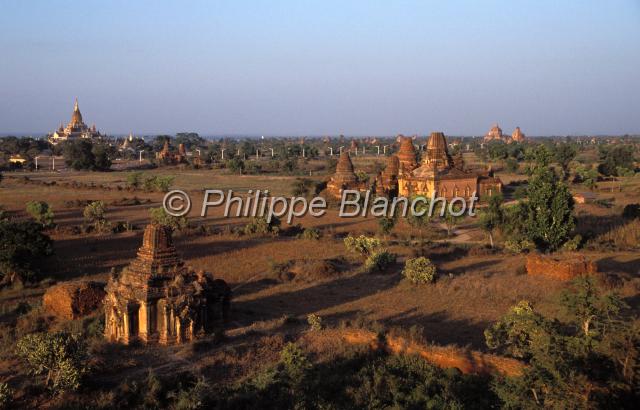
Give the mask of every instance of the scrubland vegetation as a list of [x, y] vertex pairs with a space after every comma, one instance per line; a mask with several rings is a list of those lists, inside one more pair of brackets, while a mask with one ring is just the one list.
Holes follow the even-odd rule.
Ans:
[[[614, 144], [551, 140], [508, 144], [474, 144], [462, 153], [468, 166], [492, 167], [505, 184], [503, 192], [481, 205], [477, 218], [339, 218], [332, 202], [325, 218], [299, 217], [290, 225], [275, 219], [224, 218], [217, 208], [203, 218], [195, 211], [180, 219], [169, 215], [159, 205], [165, 191], [175, 187], [188, 191], [196, 202], [201, 201], [203, 188], [233, 189], [241, 193], [254, 188], [267, 189], [274, 195], [312, 196], [322, 194], [335, 163], [324, 142], [307, 140], [302, 144], [284, 141], [207, 142], [192, 134], [181, 134], [170, 141], [206, 153], [203, 163], [162, 164], [145, 162], [143, 170], [129, 152], [107, 167], [100, 147], [58, 148], [70, 167], [62, 172], [5, 169], [0, 184], [0, 407], [15, 408], [633, 408], [639, 395], [639, 324], [640, 181], [636, 175], [638, 142], [630, 138]], [[103, 339], [104, 320], [101, 312], [77, 320], [57, 321], [42, 306], [42, 295], [53, 283], [83, 278], [104, 282], [127, 265], [140, 245], [142, 229], [150, 220], [173, 228], [174, 243], [188, 264], [228, 281], [233, 291], [232, 314], [226, 332], [180, 346], [166, 347], [112, 344]], [[452, 357], [470, 358], [479, 353], [514, 359], [523, 366], [520, 374], [475, 372], [429, 360], [415, 352], [398, 353], [389, 347], [397, 334], [410, 345], [449, 347]], [[596, 262], [599, 274], [567, 283], [526, 273], [526, 254], [541, 253], [559, 259], [578, 254]], [[359, 179], [372, 181], [384, 165], [382, 155], [353, 156]], [[31, 159], [43, 148], [35, 141], [1, 139], [2, 156], [10, 149]], [[365, 329], [378, 335], [375, 346], [346, 338], [351, 329]], [[151, 154], [164, 144], [165, 136], [139, 146]], [[126, 163], [135, 169], [116, 170], [117, 163]], [[583, 193], [593, 193], [585, 203], [577, 200]], [[221, 146], [225, 146], [225, 160], [220, 159]], [[273, 144], [273, 160], [266, 144]]]

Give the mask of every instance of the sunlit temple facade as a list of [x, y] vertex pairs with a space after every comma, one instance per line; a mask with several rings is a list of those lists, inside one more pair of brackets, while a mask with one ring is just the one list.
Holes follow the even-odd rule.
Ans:
[[187, 342], [210, 333], [222, 327], [227, 317], [231, 298], [231, 291], [223, 280], [215, 280], [208, 274], [202, 271], [196, 272], [184, 264], [173, 245], [170, 228], [157, 224], [150, 224], [145, 229], [143, 243], [138, 251], [136, 259], [117, 276], [113, 275], [106, 286], [105, 309], [105, 336], [108, 340], [128, 344], [135, 340], [143, 343], [176, 344]]

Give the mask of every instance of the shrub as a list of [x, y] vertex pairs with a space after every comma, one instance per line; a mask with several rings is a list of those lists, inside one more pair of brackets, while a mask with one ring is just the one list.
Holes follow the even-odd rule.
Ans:
[[536, 247], [531, 241], [524, 239], [515, 239], [513, 240], [508, 240], [504, 242], [504, 248], [509, 252], [517, 254], [532, 250]]
[[640, 218], [640, 204], [635, 203], [633, 204], [628, 204], [624, 207], [622, 216], [626, 219], [636, 219]]
[[266, 218], [262, 217], [251, 218], [253, 219], [248, 223], [247, 223], [243, 229], [243, 233], [246, 235], [277, 235], [279, 232], [280, 221], [277, 217], [272, 217], [271, 221], [267, 222]]
[[1, 384], [0, 382], [0, 409], [5, 409], [10, 407], [8, 406], [12, 403], [13, 399], [13, 391], [9, 386], [7, 383], [2, 382]]
[[434, 282], [437, 276], [436, 266], [428, 258], [422, 257], [417, 257], [419, 258], [408, 259], [402, 272], [403, 276], [414, 284], [422, 284]]
[[157, 208], [150, 208], [149, 211], [152, 223], [160, 224], [168, 227], [175, 231], [180, 231], [188, 227], [188, 219], [184, 216], [174, 216], [167, 213], [163, 207]]
[[94, 228], [97, 232], [102, 232], [107, 229], [109, 224], [105, 217], [106, 209], [105, 205], [103, 201], [94, 201], [89, 204], [84, 208], [83, 213], [84, 218], [86, 222], [93, 224]]
[[307, 321], [311, 328], [311, 330], [316, 331], [322, 330], [323, 325], [322, 323], [322, 319], [319, 315], [313, 314], [311, 314], [307, 316]]
[[348, 236], [344, 240], [345, 247], [350, 251], [358, 253], [363, 256], [367, 257], [373, 254], [377, 250], [381, 247], [381, 242], [379, 239], [371, 237], [366, 237], [365, 235], [361, 235], [357, 237]]
[[80, 386], [81, 378], [88, 370], [86, 363], [87, 357], [87, 352], [85, 344], [79, 336], [63, 332], [57, 333], [44, 333], [28, 334], [18, 341], [16, 348], [17, 353], [27, 364], [32, 374], [46, 376], [45, 385], [54, 392], [59, 393], [70, 390], [75, 390]]
[[365, 271], [370, 272], [381, 271], [391, 264], [395, 263], [396, 259], [396, 255], [385, 250], [377, 250], [367, 258], [365, 262]]
[[[633, 408], [637, 402], [637, 387], [640, 380], [640, 373], [638, 364], [640, 340], [640, 322], [624, 313], [628, 306], [620, 296], [599, 286], [594, 277], [586, 276], [575, 279], [569, 288], [562, 291], [559, 300], [559, 311], [557, 315], [545, 316], [535, 311], [528, 302], [522, 301], [515, 306], [499, 321], [485, 331], [487, 346], [522, 360], [527, 364], [521, 376], [504, 378], [493, 383], [493, 389], [501, 400], [503, 408]], [[601, 386], [601, 390], [594, 390], [594, 386]]]
[[310, 191], [315, 182], [307, 178], [297, 178], [292, 185], [292, 195], [296, 197], [307, 197], [310, 193]]
[[302, 233], [302, 237], [303, 239], [314, 240], [318, 240], [320, 237], [320, 230], [316, 228], [305, 228], [303, 232]]
[[3, 283], [12, 282], [15, 276], [25, 280], [30, 280], [35, 279], [38, 271], [37, 264], [41, 259], [53, 253], [52, 242], [49, 236], [42, 233], [42, 226], [32, 221], [18, 222], [3, 220], [0, 223], [0, 275]]
[[378, 225], [381, 232], [385, 235], [387, 235], [392, 231], [394, 227], [396, 222], [395, 218], [383, 217], [382, 217], [378, 219]]
[[51, 227], [55, 224], [53, 222], [54, 214], [47, 202], [41, 201], [29, 201], [26, 206], [26, 210], [36, 222], [40, 224], [45, 228]]
[[578, 234], [579, 235], [575, 235], [572, 239], [568, 241], [563, 245], [561, 249], [565, 251], [574, 251], [578, 250], [582, 242], [582, 236]]
[[142, 183], [143, 179], [142, 181], [143, 173], [141, 172], [133, 172], [127, 175], [127, 186], [136, 189], [140, 187]]
[[168, 192], [174, 180], [174, 177], [170, 176], [165, 176], [163, 177], [156, 177], [155, 186], [156, 190], [160, 192]]

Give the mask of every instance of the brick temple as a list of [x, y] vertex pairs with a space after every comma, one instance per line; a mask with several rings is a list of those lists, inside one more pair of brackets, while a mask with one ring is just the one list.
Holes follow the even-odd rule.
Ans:
[[150, 224], [145, 229], [143, 243], [138, 251], [136, 259], [117, 276], [112, 276], [106, 287], [105, 308], [105, 337], [109, 340], [127, 344], [135, 340], [145, 343], [174, 344], [186, 342], [210, 333], [221, 327], [227, 318], [231, 296], [231, 291], [224, 280], [214, 280], [211, 275], [202, 271], [196, 272], [184, 264], [173, 245], [170, 228], [157, 224]]

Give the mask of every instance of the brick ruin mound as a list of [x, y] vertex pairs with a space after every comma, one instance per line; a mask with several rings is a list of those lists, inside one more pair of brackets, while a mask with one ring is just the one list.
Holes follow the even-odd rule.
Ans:
[[540, 275], [564, 281], [569, 281], [579, 276], [590, 275], [598, 275], [596, 262], [588, 260], [582, 255], [572, 254], [561, 258], [532, 253], [527, 256], [526, 261], [526, 267], [528, 275]]
[[508, 376], [521, 376], [526, 365], [515, 359], [500, 356], [457, 347], [430, 345], [410, 340], [401, 336], [388, 334], [382, 342], [376, 333], [362, 329], [337, 329], [324, 331], [326, 337], [330, 340], [342, 340], [349, 344], [366, 345], [375, 350], [382, 349], [392, 354], [418, 355], [431, 364], [443, 368], [456, 368], [465, 374], [492, 374], [496, 373]]
[[45, 312], [60, 319], [67, 320], [73, 320], [90, 314], [102, 307], [103, 301], [106, 294], [103, 284], [91, 281], [74, 281], [58, 284], [48, 289], [43, 296], [43, 304]]

